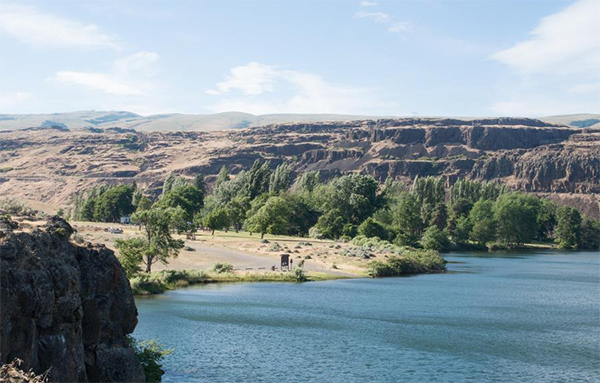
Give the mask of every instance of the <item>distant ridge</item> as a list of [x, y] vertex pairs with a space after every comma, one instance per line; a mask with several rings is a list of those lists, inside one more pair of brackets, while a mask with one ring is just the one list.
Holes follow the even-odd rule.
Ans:
[[[145, 116], [126, 111], [80, 111], [76, 112], [43, 114], [0, 114], [0, 131], [42, 127], [58, 127], [75, 130], [98, 128], [106, 129], [115, 127], [140, 131], [212, 131], [247, 128], [284, 123], [309, 123], [333, 121], [343, 122], [357, 120], [372, 120], [394, 118], [393, 116], [378, 116], [335, 114], [276, 114], [256, 115], [240, 112], [227, 112], [211, 114], [160, 114]], [[570, 115], [542, 117], [538, 119], [548, 123], [578, 127], [600, 126], [600, 114], [575, 114]], [[460, 117], [467, 120], [477, 119], [480, 117]], [[425, 115], [417, 118], [426, 118]]]

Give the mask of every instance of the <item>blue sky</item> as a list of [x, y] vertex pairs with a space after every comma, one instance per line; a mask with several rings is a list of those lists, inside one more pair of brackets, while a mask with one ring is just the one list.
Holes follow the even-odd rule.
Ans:
[[0, 113], [42, 113], [87, 110], [127, 110], [146, 115], [160, 113], [209, 113], [235, 110], [257, 114], [272, 113], [334, 113], [378, 115], [465, 116], [535, 116], [589, 112], [600, 113], [600, 0], [558, 1], [545, 0], [495, 1], [482, 0], [338, 1], [300, 1], [84, 0], [0, 1]]

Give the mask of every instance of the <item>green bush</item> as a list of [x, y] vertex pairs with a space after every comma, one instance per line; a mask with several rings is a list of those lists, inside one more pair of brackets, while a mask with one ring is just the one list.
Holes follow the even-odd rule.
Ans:
[[167, 349], [155, 340], [143, 341], [138, 341], [133, 338], [134, 337], [128, 336], [129, 345], [133, 348], [144, 370], [145, 376], [145, 382], [152, 383], [161, 382], [164, 371], [161, 362], [164, 357], [172, 353], [172, 349]]
[[149, 274], [141, 273], [130, 279], [130, 282], [132, 293], [136, 295], [145, 295], [160, 294], [168, 290], [168, 286], [161, 277], [160, 275], [156, 274]]
[[212, 271], [219, 273], [228, 273], [233, 272], [233, 265], [232, 265], [228, 263], [215, 263], [212, 268]]
[[298, 267], [294, 269], [294, 276], [297, 282], [303, 282], [307, 281], [307, 278], [302, 268], [300, 267]]
[[429, 250], [406, 250], [402, 252], [402, 256], [393, 256], [389, 258], [385, 262], [379, 261], [370, 262], [368, 270], [368, 274], [373, 277], [379, 277], [409, 275], [420, 273], [425, 273], [440, 272], [444, 271], [446, 262], [443, 258], [437, 251]]

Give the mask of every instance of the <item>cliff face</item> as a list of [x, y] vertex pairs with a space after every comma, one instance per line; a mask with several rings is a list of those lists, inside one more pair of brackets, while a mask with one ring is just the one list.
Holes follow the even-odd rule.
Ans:
[[[573, 193], [589, 195], [600, 192], [600, 129], [583, 129], [550, 124], [535, 119], [503, 118], [474, 120], [407, 118], [332, 122], [278, 124], [242, 130], [217, 132], [162, 132], [142, 133], [115, 129], [101, 133], [89, 132], [35, 131], [3, 132], [0, 138], [0, 196], [10, 196], [46, 202], [55, 206], [68, 204], [73, 193], [100, 183], [130, 183], [134, 181], [142, 187], [158, 191], [168, 172], [192, 176], [202, 172], [210, 182], [224, 165], [233, 174], [249, 168], [256, 159], [269, 160], [273, 167], [285, 161], [293, 165], [296, 172], [320, 170], [324, 178], [346, 172], [361, 172], [370, 174], [381, 181], [389, 177], [409, 182], [417, 176], [435, 175], [443, 177], [449, 186], [458, 179], [493, 180], [518, 190], [539, 193]], [[594, 216], [600, 218], [600, 211], [596, 205]]]
[[132, 332], [137, 324], [137, 311], [125, 272], [110, 249], [97, 246], [78, 246], [67, 240], [73, 229], [63, 220], [56, 218], [50, 220], [45, 230], [36, 229], [31, 232], [0, 231], [1, 289], [1, 317], [0, 362], [7, 363], [18, 357], [24, 361], [23, 370], [33, 369], [37, 374], [50, 370], [49, 379], [53, 382], [144, 382], [144, 372], [133, 350], [127, 346], [126, 335]]

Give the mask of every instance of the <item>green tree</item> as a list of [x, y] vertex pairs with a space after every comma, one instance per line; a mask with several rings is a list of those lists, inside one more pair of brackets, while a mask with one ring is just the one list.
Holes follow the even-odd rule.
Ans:
[[173, 188], [163, 195], [156, 204], [156, 207], [165, 208], [170, 207], [174, 208], [177, 207], [181, 207], [185, 213], [184, 218], [186, 222], [192, 222], [195, 214], [200, 211], [204, 204], [204, 196], [202, 192], [194, 186], [187, 185]]
[[212, 235], [214, 235], [215, 230], [219, 229], [219, 230], [230, 225], [231, 221], [228, 212], [224, 207], [218, 207], [208, 213], [203, 219], [202, 217], [202, 221], [203, 226], [211, 228]]
[[581, 228], [580, 241], [578, 246], [580, 249], [593, 250], [600, 250], [600, 221], [591, 219], [586, 219], [583, 224]]
[[171, 172], [169, 172], [163, 183], [163, 187], [162, 192], [163, 196], [165, 194], [172, 189], [174, 183], [177, 176]]
[[[448, 214], [447, 225], [446, 229], [453, 238], [455, 237], [455, 231], [458, 225], [458, 221], [462, 218], [467, 218], [471, 209], [473, 204], [466, 199], [458, 197], [454, 199], [450, 199], [447, 205]], [[468, 238], [468, 231], [467, 236]]]
[[495, 239], [496, 235], [496, 222], [494, 218], [494, 210], [493, 212], [494, 205], [493, 201], [486, 199], [479, 199], [473, 206], [469, 214], [469, 221], [471, 222], [472, 226], [470, 233], [470, 239], [482, 245], [485, 245]]
[[247, 194], [248, 175], [245, 171], [241, 171], [236, 177], [230, 180], [222, 182], [218, 182], [213, 189], [213, 194], [210, 196], [214, 205], [221, 206], [226, 205], [228, 202], [237, 197], [246, 197], [250, 198]]
[[93, 215], [94, 221], [111, 222], [118, 222], [121, 216], [130, 215], [135, 209], [132, 203], [134, 188], [128, 185], [117, 185], [109, 188], [97, 197], [95, 200]]
[[358, 234], [369, 238], [376, 237], [386, 241], [389, 237], [388, 231], [385, 226], [375, 220], [371, 217], [368, 217], [362, 224], [358, 226]]
[[311, 202], [309, 194], [305, 193], [296, 193], [292, 194], [288, 194], [282, 195], [287, 204], [290, 211], [289, 224], [289, 229], [288, 234], [292, 235], [305, 236], [308, 234], [310, 228], [316, 224], [319, 217], [320, 213]]
[[451, 246], [451, 244], [446, 233], [438, 228], [437, 226], [431, 226], [426, 229], [423, 236], [421, 240], [421, 244], [424, 249], [430, 250], [443, 251], [448, 250]]
[[497, 236], [499, 241], [509, 246], [516, 246], [521, 245], [535, 238], [538, 229], [537, 224], [537, 217], [540, 203], [538, 198], [534, 196], [521, 193], [508, 193], [500, 195], [494, 204], [494, 216], [497, 226]]
[[342, 229], [347, 225], [353, 226], [351, 224], [347, 224], [339, 209], [331, 209], [326, 212], [319, 217], [317, 223], [315, 227], [321, 234], [323, 238], [339, 238], [342, 234]]
[[505, 187], [497, 184], [498, 183], [484, 181], [484, 182], [468, 180], [458, 180], [455, 184], [451, 186], [449, 193], [449, 200], [451, 204], [459, 200], [463, 200], [472, 205], [481, 198], [486, 199], [495, 200], [502, 194], [506, 192]]
[[146, 266], [145, 271], [150, 274], [152, 265], [159, 261], [165, 264], [167, 264], [170, 257], [177, 257], [179, 250], [185, 245], [182, 240], [175, 239], [171, 236], [171, 232], [177, 228], [184, 226], [184, 219], [185, 213], [182, 208], [166, 208], [154, 207], [150, 209], [137, 212], [131, 218], [143, 227], [147, 246], [142, 256], [142, 261]]
[[152, 200], [146, 196], [142, 196], [138, 202], [136, 211], [140, 211], [147, 210], [151, 208], [153, 204]]
[[581, 237], [582, 218], [579, 212], [575, 209], [567, 206], [563, 206], [557, 210], [557, 220], [556, 235], [559, 246], [564, 249], [574, 249], [578, 247]]
[[236, 234], [241, 229], [247, 213], [250, 208], [250, 199], [245, 196], [237, 196], [227, 203], [226, 210], [229, 216], [230, 220], [234, 227]]
[[216, 189], [222, 185], [224, 183], [230, 180], [230, 179], [227, 167], [225, 165], [223, 166], [222, 166], [218, 174], [215, 182], [214, 189]]
[[273, 197], [270, 197], [262, 207], [254, 214], [248, 217], [245, 223], [248, 230], [252, 232], [260, 232], [263, 239], [265, 233], [274, 234], [287, 234], [289, 227], [290, 210], [284, 198], [277, 196]]
[[403, 245], [415, 245], [421, 236], [424, 228], [424, 223], [421, 214], [421, 205], [416, 196], [411, 193], [403, 193], [396, 205], [392, 207], [393, 222], [396, 229], [400, 235], [400, 239], [399, 243]]
[[270, 166], [270, 162], [267, 161], [263, 163], [257, 159], [247, 173], [247, 178], [246, 183], [244, 189], [245, 195], [252, 199], [256, 198], [257, 196], [269, 192], [269, 185], [271, 174]]
[[143, 255], [149, 251], [148, 243], [144, 238], [134, 237], [136, 238], [124, 239], [118, 239], [115, 241], [115, 245], [119, 252], [118, 259], [125, 270], [128, 278], [132, 278], [135, 275], [142, 271], [140, 266], [143, 261]]
[[203, 195], [206, 195], [207, 191], [206, 181], [205, 180], [203, 175], [201, 174], [197, 174], [194, 179], [192, 185], [203, 193]]
[[447, 221], [448, 217], [446, 205], [445, 203], [439, 203], [434, 206], [429, 217], [429, 222], [428, 220], [429, 225], [433, 225], [437, 226], [442, 231], [447, 225]]
[[271, 174], [269, 186], [269, 192], [272, 194], [278, 194], [281, 192], [287, 192], [290, 186], [291, 182], [291, 165], [287, 163], [282, 163], [276, 167], [275, 171]]
[[453, 240], [457, 245], [462, 246], [468, 243], [470, 234], [472, 229], [472, 225], [468, 217], [462, 216], [457, 219], [451, 235]]
[[321, 184], [320, 173], [317, 171], [308, 171], [310, 172], [305, 172], [300, 175], [297, 179], [295, 186], [295, 190], [299, 192], [305, 192], [312, 193], [317, 186]]
[[314, 198], [318, 199], [321, 209], [326, 212], [333, 209], [337, 209], [344, 223], [350, 223], [358, 225], [367, 218], [383, 205], [383, 199], [377, 194], [378, 184], [373, 177], [359, 174], [349, 174], [334, 179], [326, 185], [322, 185], [317, 188], [313, 194]]
[[445, 195], [445, 187], [444, 180], [440, 177], [427, 176], [426, 178], [416, 176], [414, 180], [411, 189], [411, 193], [414, 194], [418, 201], [422, 204], [427, 204], [433, 206], [444, 203]]
[[537, 239], [541, 241], [547, 240], [553, 233], [554, 229], [556, 225], [556, 215], [557, 207], [555, 203], [546, 199], [541, 199], [540, 206], [537, 217], [538, 226]]

